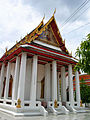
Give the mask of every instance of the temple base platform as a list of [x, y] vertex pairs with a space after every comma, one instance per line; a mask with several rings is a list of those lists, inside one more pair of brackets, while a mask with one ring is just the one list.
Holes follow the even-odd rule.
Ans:
[[24, 105], [20, 108], [17, 108], [16, 102], [15, 100], [14, 104], [11, 103], [14, 103], [10, 101], [12, 100], [6, 100], [6, 101], [4, 100], [3, 102], [3, 99], [1, 104], [0, 102], [0, 111], [1, 111], [5, 113], [11, 114], [11, 115], [19, 117], [17, 116], [46, 116], [50, 113], [52, 113], [54, 115], [59, 115], [73, 113], [83, 113], [90, 112], [90, 108], [80, 107], [76, 106], [72, 107], [69, 102], [68, 104], [65, 105], [67, 106], [63, 106], [62, 103], [57, 101], [57, 103], [55, 106], [55, 102], [51, 101], [47, 102], [47, 106], [46, 108], [42, 106], [40, 101], [33, 102], [29, 101], [24, 101]]
[[48, 114], [48, 113], [43, 106], [41, 106], [40, 102], [36, 102], [36, 104], [29, 105], [28, 103], [25, 103], [23, 107], [19, 108], [17, 108], [17, 107], [12, 105], [11, 103], [11, 105], [3, 103], [0, 103], [0, 111], [10, 114], [14, 116], [41, 116], [39, 115], [47, 116]]

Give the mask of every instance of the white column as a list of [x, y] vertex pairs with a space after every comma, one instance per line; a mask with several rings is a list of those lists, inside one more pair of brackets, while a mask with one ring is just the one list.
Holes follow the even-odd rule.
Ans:
[[30, 58], [27, 59], [26, 69], [26, 73], [25, 86], [25, 91], [24, 95], [25, 93], [24, 98], [25, 100], [30, 101], [30, 96], [31, 82], [31, 77], [32, 73], [31, 75], [32, 71], [31, 73], [32, 69], [31, 71], [32, 65], [31, 61], [32, 63], [32, 59]]
[[17, 56], [16, 59], [15, 71], [13, 85], [12, 96], [12, 100], [17, 100], [18, 87], [19, 75], [20, 62], [20, 57]]
[[58, 96], [57, 94], [58, 101], [61, 101], [60, 88], [60, 83], [59, 79], [60, 81], [59, 76], [59, 71], [58, 74], [57, 78], [58, 86]]
[[30, 71], [29, 70], [30, 82], [30, 92], [29, 90], [30, 96], [30, 101], [31, 99], [31, 87], [32, 75], [32, 59], [30, 59], [29, 69]]
[[68, 67], [68, 76], [69, 88], [69, 97], [70, 105], [73, 106], [74, 104], [74, 100], [73, 89], [73, 85], [72, 72], [72, 66], [71, 63]]
[[36, 100], [36, 92], [37, 78], [37, 65], [38, 59], [37, 55], [34, 55], [33, 58], [32, 70], [32, 74], [31, 87], [31, 100], [33, 104]]
[[66, 84], [65, 71], [65, 67], [63, 67], [65, 66], [61, 67], [61, 100], [62, 102], [66, 102]]
[[20, 70], [19, 82], [18, 93], [18, 99], [22, 100], [21, 101], [21, 105], [23, 106], [24, 102], [24, 96], [25, 82], [26, 70], [26, 66], [27, 54], [26, 53], [22, 53], [21, 63]]
[[7, 99], [8, 98], [9, 86], [10, 74], [10, 70], [11, 64], [12, 63], [8, 62], [7, 70], [6, 79], [5, 89], [4, 94], [4, 99]]
[[1, 72], [0, 85], [0, 97], [1, 99], [3, 87], [4, 75], [5, 70], [4, 72], [5, 68], [5, 64], [3, 63], [2, 65]]
[[45, 66], [45, 99], [46, 101], [50, 101], [50, 63], [47, 63]]
[[79, 78], [79, 74], [77, 70], [75, 73], [76, 85], [76, 99], [78, 107], [80, 107], [80, 89]]
[[52, 101], [58, 100], [57, 99], [57, 66], [56, 61], [53, 61], [52, 64]]

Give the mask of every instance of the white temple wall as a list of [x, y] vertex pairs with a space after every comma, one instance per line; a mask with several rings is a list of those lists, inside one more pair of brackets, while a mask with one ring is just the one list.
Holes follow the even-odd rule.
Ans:
[[37, 78], [37, 86], [36, 99], [39, 100], [40, 100], [41, 94], [41, 81], [45, 76], [45, 66], [40, 64], [38, 64], [38, 68], [36, 69], [38, 69]]

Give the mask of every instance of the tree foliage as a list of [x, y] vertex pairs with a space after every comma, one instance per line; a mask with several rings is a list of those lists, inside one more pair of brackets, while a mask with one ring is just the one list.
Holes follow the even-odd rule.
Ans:
[[85, 80], [81, 79], [80, 89], [81, 99], [83, 103], [90, 103], [90, 86], [88, 86], [85, 84]]
[[76, 52], [76, 56], [80, 57], [79, 58], [79, 61], [77, 65], [75, 67], [76, 71], [77, 70], [81, 69], [83, 72], [90, 74], [90, 35], [89, 33], [86, 37], [85, 41], [82, 41], [80, 45], [81, 46], [77, 48]]

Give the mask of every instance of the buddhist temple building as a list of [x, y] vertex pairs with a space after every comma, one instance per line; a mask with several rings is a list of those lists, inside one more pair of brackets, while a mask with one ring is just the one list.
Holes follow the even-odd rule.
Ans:
[[[76, 81], [76, 101], [74, 101], [73, 86], [73, 79], [72, 74], [74, 66], [78, 63], [78, 60], [73, 57], [69, 53], [65, 45], [65, 41], [63, 40], [58, 28], [55, 18], [53, 13], [53, 15], [48, 21], [45, 25], [43, 21], [43, 19], [40, 23], [32, 32], [28, 34], [22, 39], [14, 45], [11, 49], [7, 50], [7, 48], [5, 53], [0, 59], [0, 111], [6, 112], [11, 114], [15, 116], [22, 115], [48, 115], [49, 110], [50, 111], [55, 115], [65, 113], [63, 114], [68, 114], [70, 111], [75, 112], [77, 112], [76, 108], [81, 106], [80, 105], [80, 93], [79, 78], [79, 74], [77, 70], [75, 73]], [[68, 72], [69, 94], [69, 101], [67, 101], [66, 81], [65, 77], [67, 71]], [[61, 79], [61, 84], [60, 82]]]

